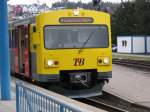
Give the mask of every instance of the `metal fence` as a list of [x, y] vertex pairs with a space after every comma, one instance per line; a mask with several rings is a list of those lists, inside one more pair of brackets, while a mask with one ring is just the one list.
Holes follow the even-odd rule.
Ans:
[[50, 95], [48, 95], [42, 94], [42, 92], [38, 90], [35, 89], [33, 85], [33, 87], [28, 85], [21, 82], [17, 82], [16, 85], [16, 104], [17, 112], [81, 112], [80, 108], [74, 105], [70, 105], [70, 104], [64, 101], [62, 100], [64, 99], [59, 99]]

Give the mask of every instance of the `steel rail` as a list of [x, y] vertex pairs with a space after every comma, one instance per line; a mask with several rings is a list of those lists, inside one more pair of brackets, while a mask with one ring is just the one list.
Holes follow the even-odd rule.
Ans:
[[113, 64], [116, 64], [129, 66], [138, 68], [147, 69], [149, 70], [150, 68], [150, 62], [144, 61], [128, 60], [122, 59], [113, 59]]
[[139, 111], [135, 111], [137, 112], [141, 112], [144, 111], [148, 112], [147, 111], [149, 112], [150, 111], [150, 107], [143, 105], [137, 102], [133, 101], [130, 99], [119, 96], [121, 95], [114, 94], [110, 92], [106, 91], [108, 90], [103, 90], [103, 94], [107, 96], [108, 98], [108, 95], [110, 99], [115, 99], [115, 102], [118, 102], [122, 104], [129, 109], [126, 110], [136, 109], [135, 108]]
[[91, 98], [83, 98], [79, 99], [76, 99], [79, 101], [83, 103], [85, 103], [89, 105], [91, 105], [98, 108], [105, 110], [109, 112], [129, 112], [126, 110], [124, 110], [117, 107], [112, 106], [108, 104], [95, 100]]

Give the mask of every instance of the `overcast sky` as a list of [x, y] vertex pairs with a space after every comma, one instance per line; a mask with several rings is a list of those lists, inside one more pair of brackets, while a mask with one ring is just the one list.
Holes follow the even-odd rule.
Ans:
[[[9, 0], [8, 3], [13, 5], [20, 4], [28, 4], [37, 3], [38, 0]], [[60, 0], [39, 0], [41, 4], [44, 3], [45, 3], [49, 6], [51, 6], [51, 4], [57, 1], [62, 1]], [[101, 0], [104, 2], [108, 1], [113, 2], [119, 2], [122, 0]], [[86, 2], [90, 2], [93, 0], [81, 0], [83, 2], [88, 3]], [[73, 1], [78, 2], [79, 0], [70, 0], [68, 1]]]

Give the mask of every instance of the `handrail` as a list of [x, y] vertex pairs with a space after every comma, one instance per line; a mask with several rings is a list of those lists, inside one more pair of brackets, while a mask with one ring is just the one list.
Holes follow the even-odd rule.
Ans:
[[57, 94], [46, 90], [42, 88], [33, 85], [26, 83], [28, 84], [21, 82], [16, 82], [16, 108], [17, 112], [101, 112], [101, 110], [97, 109], [98, 108], [87, 106], [89, 105], [83, 104], [81, 102], [80, 107], [77, 102], [78, 101], [75, 101], [66, 97]]

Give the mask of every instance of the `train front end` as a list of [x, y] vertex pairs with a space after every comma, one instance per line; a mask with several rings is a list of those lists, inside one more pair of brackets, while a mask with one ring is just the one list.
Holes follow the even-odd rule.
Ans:
[[[32, 78], [41, 82], [50, 82], [54, 91], [59, 92], [57, 93], [63, 94], [70, 97], [84, 97], [100, 95], [105, 82], [107, 82], [112, 76], [112, 62], [111, 43], [110, 18], [109, 14], [102, 12], [93, 11], [87, 10], [81, 10], [61, 10], [53, 11], [39, 15], [36, 19], [37, 22], [36, 27], [36, 31], [37, 35], [35, 40], [33, 38], [33, 46], [35, 65], [34, 64], [36, 70], [32, 74]], [[54, 89], [54, 86], [58, 86], [62, 89]], [[36, 45], [36, 41], [39, 41]]]

